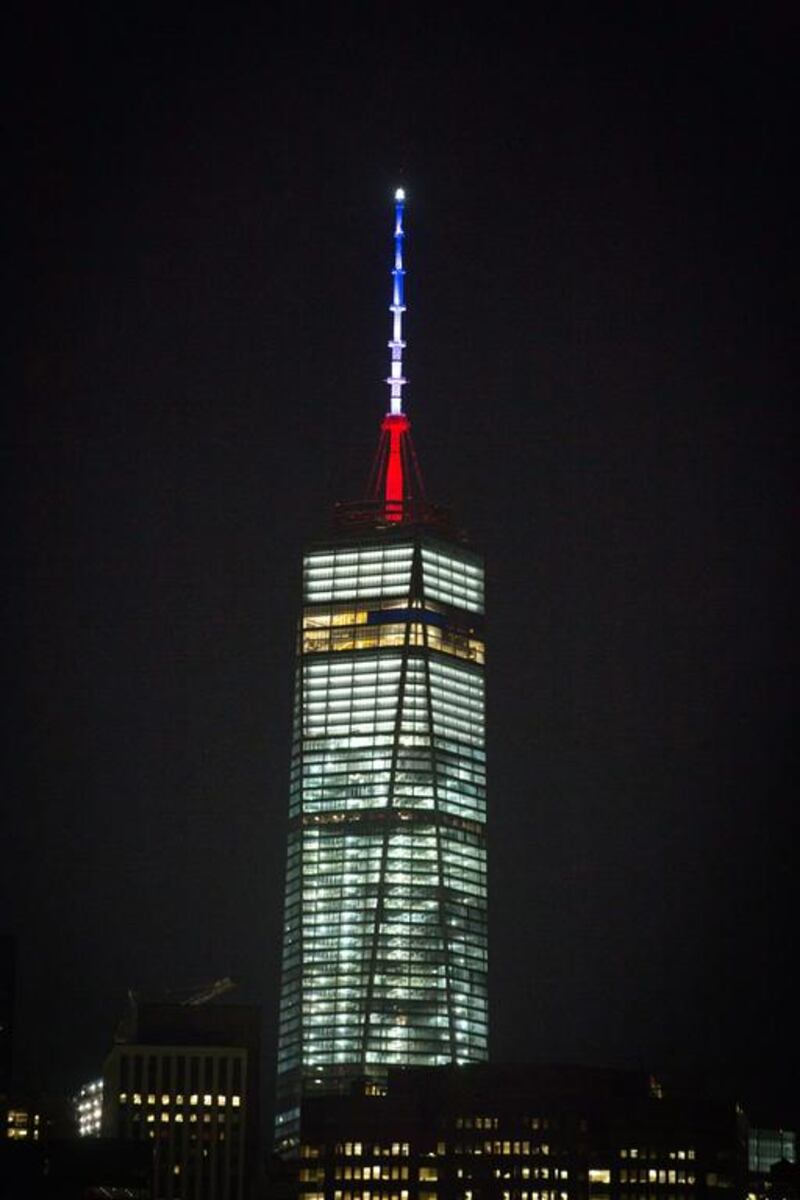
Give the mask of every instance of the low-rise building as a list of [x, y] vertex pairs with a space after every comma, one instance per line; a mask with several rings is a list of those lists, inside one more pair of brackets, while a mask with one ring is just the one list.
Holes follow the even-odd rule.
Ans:
[[114, 1045], [104, 1067], [103, 1135], [129, 1141], [150, 1142], [153, 1150], [153, 1198], [159, 1200], [248, 1200], [256, 1176], [260, 1141], [259, 1076], [260, 1010], [246, 1006], [141, 1004], [127, 1040]]
[[642, 1073], [563, 1066], [501, 1066], [484, 1064], [459, 1067], [423, 1068], [391, 1073], [385, 1095], [368, 1086], [346, 1098], [313, 1097], [303, 1105], [297, 1196], [307, 1200], [692, 1200], [736, 1195], [744, 1179], [746, 1156], [741, 1118], [735, 1106], [668, 1095], [652, 1078]]

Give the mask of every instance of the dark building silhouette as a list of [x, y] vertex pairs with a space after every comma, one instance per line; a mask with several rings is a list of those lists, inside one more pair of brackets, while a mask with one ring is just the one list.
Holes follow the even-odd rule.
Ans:
[[0, 1112], [3, 1116], [4, 1125], [9, 1096], [12, 1089], [12, 1063], [16, 954], [16, 941], [11, 935], [1, 935], [0, 940]]
[[152, 1155], [150, 1147], [143, 1143], [123, 1142], [111, 1140], [53, 1140], [0, 1144], [0, 1200], [152, 1200]]

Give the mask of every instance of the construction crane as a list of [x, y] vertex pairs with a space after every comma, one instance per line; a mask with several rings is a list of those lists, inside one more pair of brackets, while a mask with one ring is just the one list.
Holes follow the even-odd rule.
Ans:
[[233, 989], [238, 985], [229, 977], [223, 977], [193, 989], [190, 995], [178, 1003], [195, 1006], [203, 1004]]
[[[183, 1006], [200, 1006], [234, 989], [238, 985], [229, 977], [223, 977], [208, 983], [181, 989], [165, 989], [160, 999], [150, 998], [158, 1004], [162, 999], [168, 1003], [176, 1003]], [[136, 1011], [142, 994], [137, 990], [129, 988], [127, 1009], [120, 1021], [115, 1034], [115, 1041], [125, 1042], [130, 1039], [136, 1026]]]

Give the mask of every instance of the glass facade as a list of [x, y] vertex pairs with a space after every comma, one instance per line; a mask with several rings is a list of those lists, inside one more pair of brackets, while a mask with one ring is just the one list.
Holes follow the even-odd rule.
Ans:
[[115, 1045], [105, 1063], [101, 1136], [105, 1138], [153, 1143], [152, 1197], [162, 1200], [244, 1200], [250, 1166], [247, 1127], [253, 1083], [248, 1081], [248, 1052], [244, 1047], [195, 1044], [191, 1046], [135, 1043]]
[[395, 531], [309, 551], [304, 559], [303, 606], [298, 637], [278, 1072], [278, 1141], [290, 1141], [296, 1131], [300, 1098], [310, 1090], [335, 1090], [358, 1078], [379, 1080], [388, 1066], [480, 1062], [487, 1054], [487, 989], [483, 585], [483, 563], [472, 551], [424, 532]]
[[792, 1164], [796, 1164], [796, 1142], [797, 1136], [794, 1131], [750, 1128], [748, 1135], [748, 1169], [753, 1173], [768, 1174], [772, 1166], [783, 1160]]

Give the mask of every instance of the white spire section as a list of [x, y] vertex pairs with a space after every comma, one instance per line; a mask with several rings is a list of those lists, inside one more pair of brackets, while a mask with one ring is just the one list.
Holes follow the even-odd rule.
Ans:
[[403, 243], [404, 238], [403, 219], [405, 199], [405, 191], [399, 187], [395, 193], [394, 257], [392, 303], [389, 308], [393, 315], [392, 340], [388, 343], [391, 353], [391, 375], [386, 381], [390, 388], [390, 415], [399, 415], [403, 414], [402, 390], [407, 381], [403, 375], [403, 351], [406, 344], [402, 336], [402, 316], [405, 311], [404, 296]]

